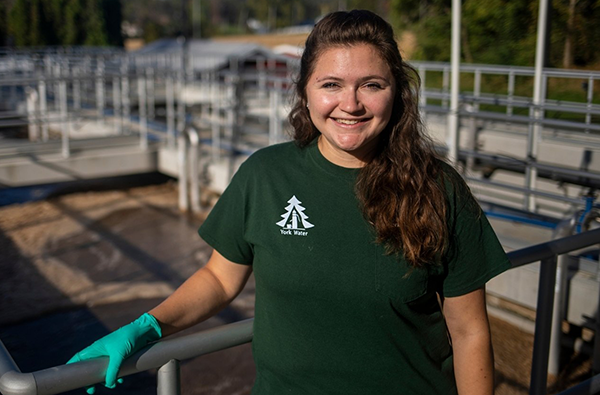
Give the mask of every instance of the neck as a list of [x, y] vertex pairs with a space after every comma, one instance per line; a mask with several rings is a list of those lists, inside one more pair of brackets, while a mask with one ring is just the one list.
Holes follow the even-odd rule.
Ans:
[[368, 163], [375, 153], [376, 147], [376, 143], [368, 146], [361, 149], [361, 152], [347, 152], [331, 149], [328, 144], [324, 142], [324, 138], [322, 135], [318, 137], [318, 147], [321, 154], [330, 162], [341, 167], [348, 168], [362, 168]]

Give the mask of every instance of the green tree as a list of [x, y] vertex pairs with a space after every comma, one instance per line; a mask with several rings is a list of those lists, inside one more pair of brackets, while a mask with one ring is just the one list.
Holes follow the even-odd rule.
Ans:
[[108, 44], [105, 25], [101, 5], [99, 0], [86, 0], [84, 12], [84, 24], [86, 27], [84, 42], [85, 45], [98, 46], [103, 46]]
[[552, 64], [560, 67], [569, 68], [575, 66], [593, 65], [600, 60], [600, 54], [597, 48], [597, 39], [600, 35], [600, 0], [553, 0], [553, 11], [550, 59]]
[[16, 0], [9, 14], [8, 27], [9, 34], [13, 37], [16, 46], [47, 45], [43, 32], [45, 23], [44, 12], [40, 0]]
[[463, 52], [467, 61], [473, 61], [479, 63], [526, 65], [533, 65], [535, 54], [536, 23], [537, 10], [531, 6], [532, 3], [522, 1], [490, 0], [479, 0], [477, 1], [465, 1], [462, 18], [463, 32]]
[[83, 30], [81, 27], [83, 23], [83, 14], [81, 0], [67, 0], [64, 9], [64, 18], [62, 40], [63, 45], [71, 46], [72, 45], [76, 45], [82, 43], [84, 39]]
[[451, 0], [425, 0], [421, 1], [413, 0], [392, 0], [391, 7], [391, 17], [392, 21], [400, 31], [409, 30], [413, 31], [417, 40], [417, 48], [413, 55], [416, 59], [429, 60], [448, 61], [450, 57], [451, 5]]
[[8, 26], [7, 32], [17, 46], [70, 45], [122, 45], [122, 39], [120, 29], [122, 17], [120, 0], [15, 0], [8, 14], [6, 26]]
[[[462, 56], [467, 62], [522, 65], [533, 65], [535, 57], [536, 35], [539, 1], [519, 0], [463, 0], [462, 27]], [[572, 59], [571, 64], [580, 65], [592, 64], [600, 59], [600, 54], [595, 43], [600, 34], [600, 0], [553, 0], [551, 15], [550, 66], [559, 67], [563, 64], [565, 54]], [[417, 48], [414, 56], [418, 59], [437, 61], [448, 61], [450, 57], [451, 15], [451, 0], [392, 0], [392, 16], [394, 24], [401, 29], [408, 29], [414, 31], [417, 42]], [[565, 47], [572, 52], [572, 56], [565, 52]]]

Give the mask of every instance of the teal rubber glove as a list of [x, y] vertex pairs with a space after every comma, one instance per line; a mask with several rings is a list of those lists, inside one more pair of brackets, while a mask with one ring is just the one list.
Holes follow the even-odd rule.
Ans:
[[[117, 375], [124, 360], [150, 343], [159, 339], [162, 337], [162, 331], [156, 319], [147, 312], [131, 323], [118, 329], [93, 343], [93, 344], [74, 355], [66, 364], [102, 357], [109, 356], [109, 362], [105, 377], [105, 386], [109, 388], [114, 388], [117, 381]], [[93, 394], [95, 390], [94, 386], [87, 389], [88, 394]]]

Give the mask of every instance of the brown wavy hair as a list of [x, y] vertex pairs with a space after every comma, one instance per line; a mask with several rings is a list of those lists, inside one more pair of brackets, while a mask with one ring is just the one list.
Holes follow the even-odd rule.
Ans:
[[444, 185], [444, 173], [431, 141], [423, 132], [423, 126], [418, 108], [420, 79], [416, 70], [402, 60], [391, 26], [379, 16], [369, 11], [355, 10], [347, 12], [333, 12], [318, 22], [307, 39], [300, 66], [300, 71], [296, 81], [296, 98], [288, 119], [294, 129], [293, 138], [299, 146], [303, 148], [320, 135], [311, 120], [307, 107], [306, 87], [320, 55], [332, 47], [350, 47], [360, 44], [370, 44], [388, 65], [395, 79], [396, 91], [392, 115], [387, 126], [380, 135], [377, 150], [373, 158], [360, 170], [356, 183], [356, 193], [366, 219], [375, 227], [378, 243], [384, 243], [388, 252], [392, 254], [402, 254], [411, 266], [417, 268], [438, 262], [444, 251], [448, 237], [446, 218], [448, 206]]

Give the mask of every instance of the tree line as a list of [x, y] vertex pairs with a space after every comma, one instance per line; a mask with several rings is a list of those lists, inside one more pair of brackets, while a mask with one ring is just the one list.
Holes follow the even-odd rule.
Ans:
[[[503, 64], [530, 66], [534, 65], [539, 1], [521, 0], [463, 0], [461, 25], [461, 47], [463, 60], [470, 63]], [[597, 65], [600, 60], [600, 52], [596, 43], [600, 33], [600, 0], [550, 0], [549, 49], [547, 62], [548, 66], [570, 68], [574, 66], [587, 67]], [[391, 7], [393, 22], [399, 28], [413, 31], [417, 41], [415, 57], [419, 59], [446, 61], [450, 59], [451, 0], [392, 0]]]
[[[370, 9], [390, 20], [399, 34], [408, 30], [415, 35], [416, 49], [411, 58], [421, 60], [446, 61], [450, 59], [451, 0], [389, 0], [383, 1], [361, 0], [128, 0], [123, 3], [119, 0], [1, 0], [0, 5], [0, 42], [18, 47], [52, 45], [123, 45], [123, 38], [121, 28], [123, 20], [139, 28], [139, 34], [147, 43], [159, 38], [180, 36], [205, 38], [217, 35], [265, 32], [288, 26], [313, 23], [320, 15], [339, 9]], [[534, 64], [539, 0], [462, 0], [463, 7], [461, 40], [463, 61], [474, 63], [529, 65]], [[548, 65], [555, 67], [594, 66], [600, 62], [600, 52], [596, 43], [600, 33], [600, 0], [551, 0], [550, 47]], [[263, 30], [251, 30], [249, 20]]]
[[78, 45], [103, 46], [123, 46], [123, 39], [121, 33], [121, 0], [14, 0], [0, 2], [0, 42], [16, 47], [45, 46], [61, 45], [65, 46]]

